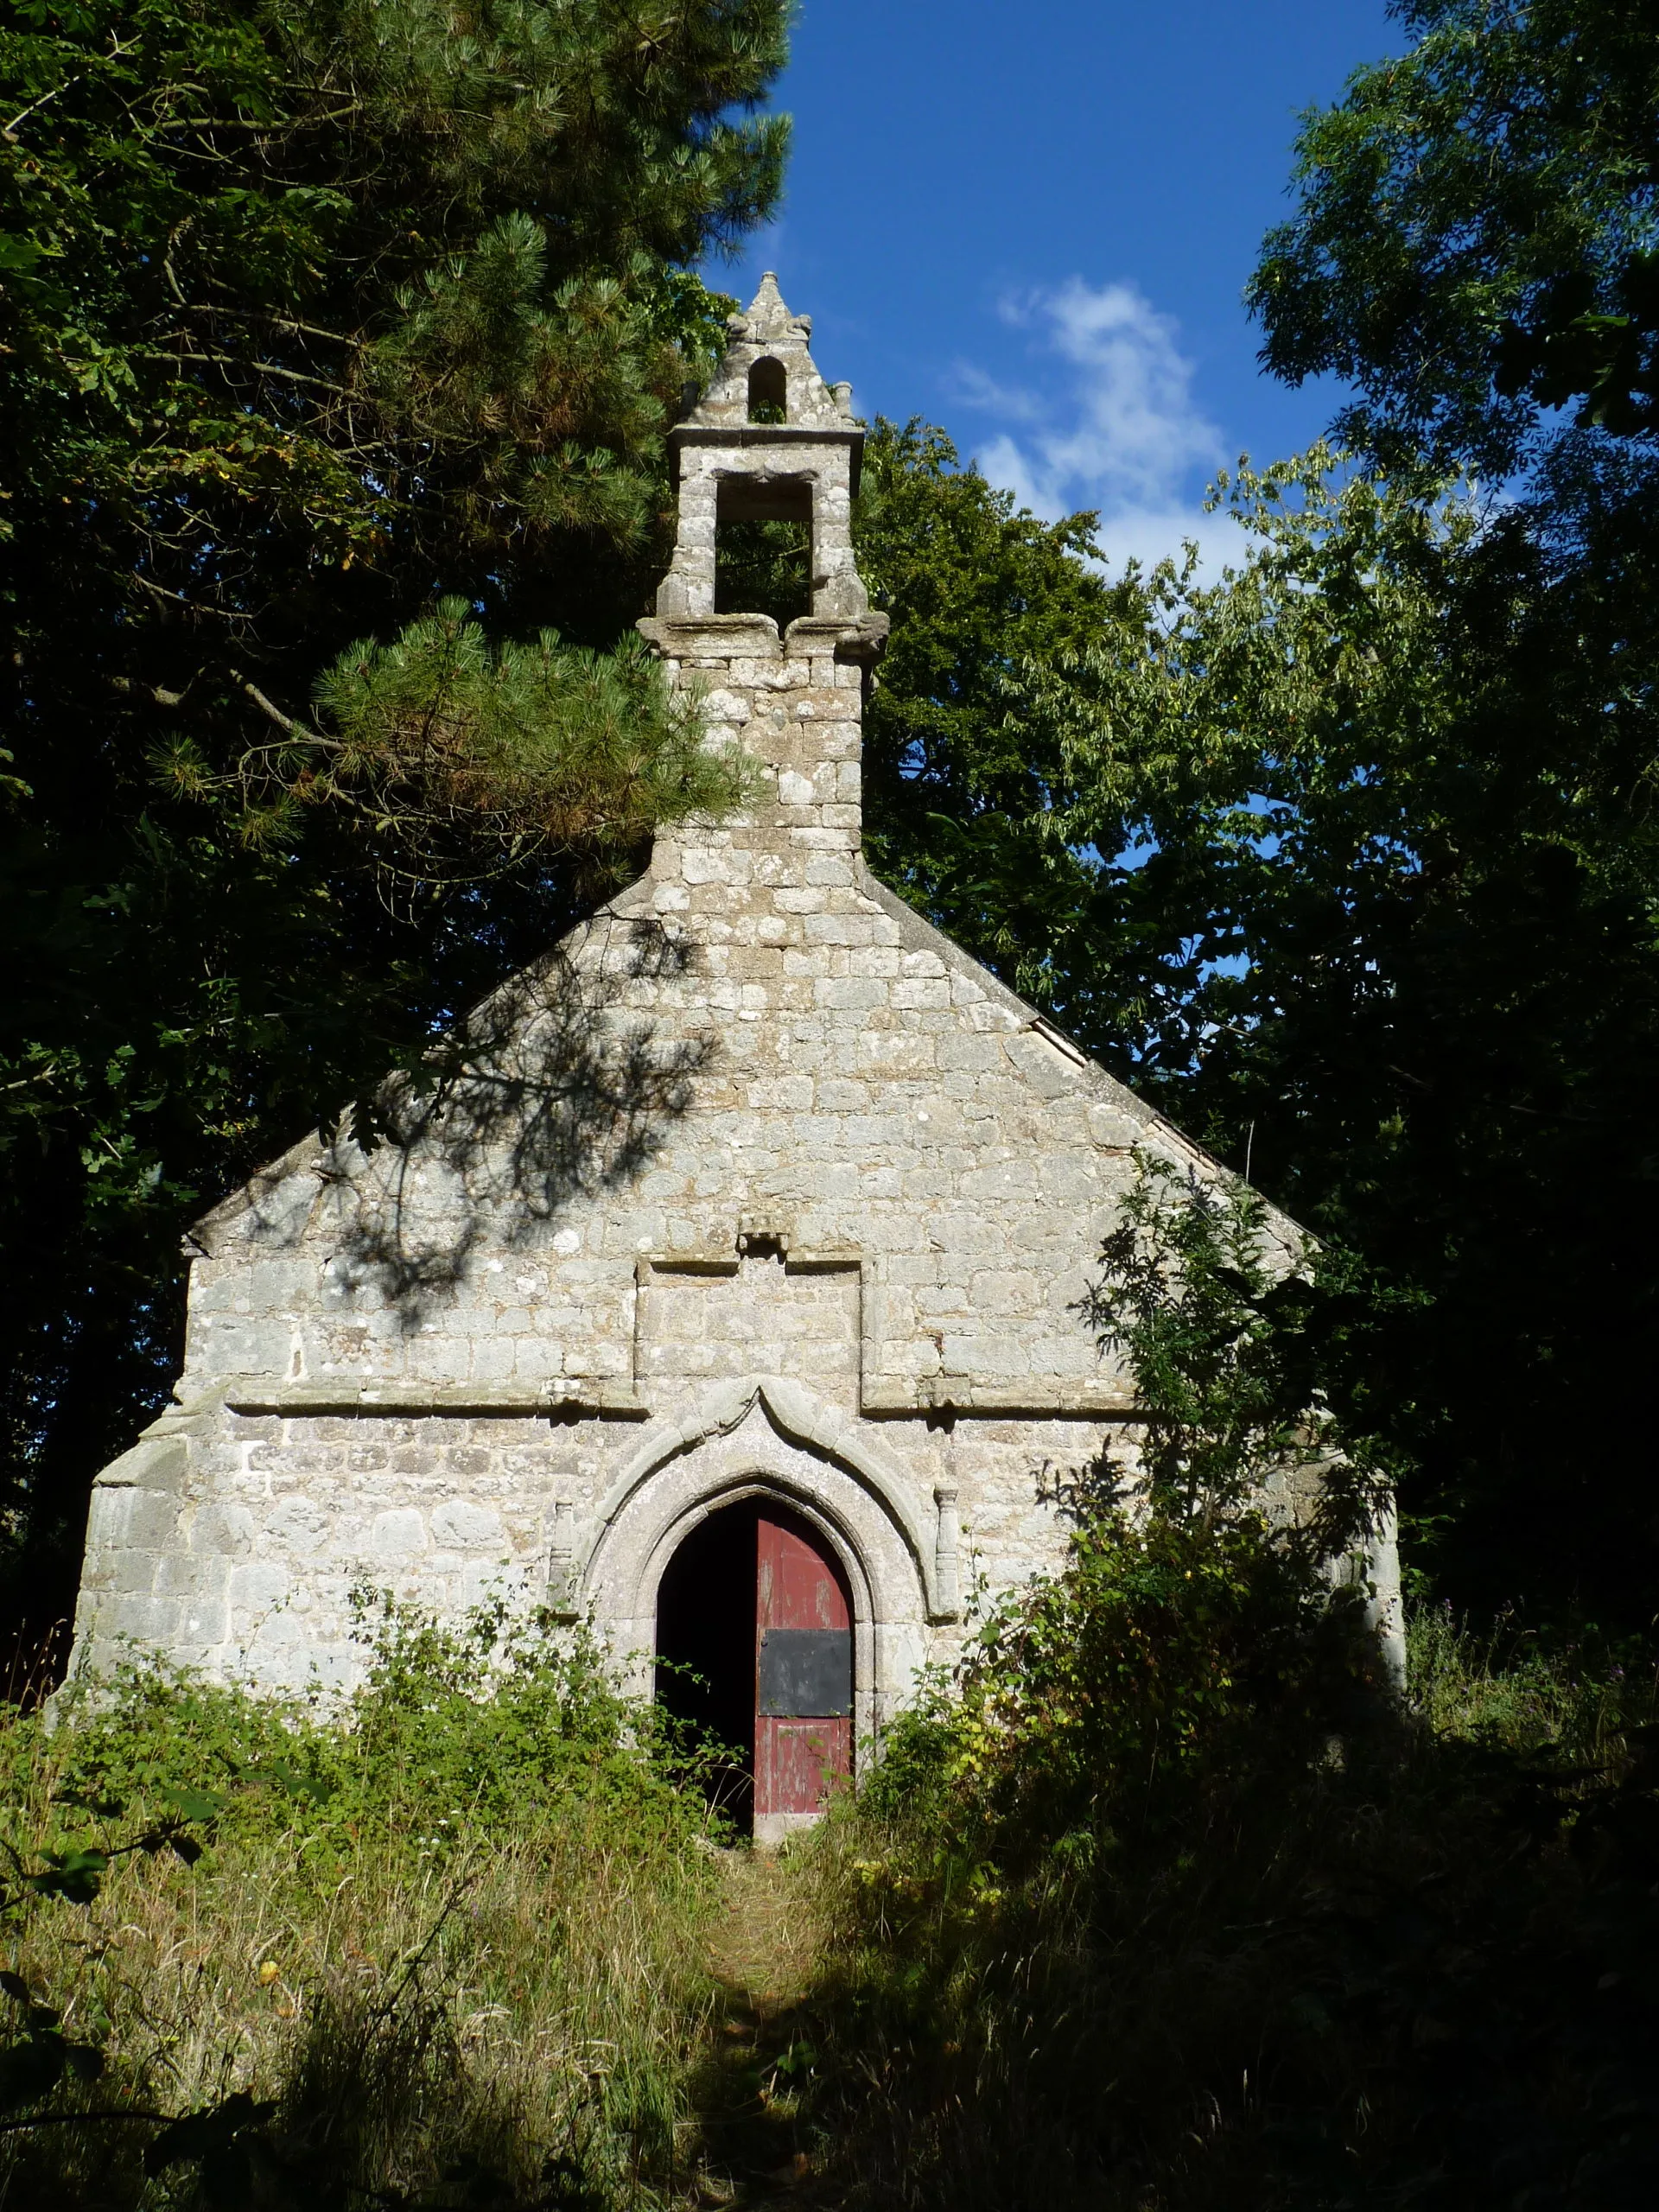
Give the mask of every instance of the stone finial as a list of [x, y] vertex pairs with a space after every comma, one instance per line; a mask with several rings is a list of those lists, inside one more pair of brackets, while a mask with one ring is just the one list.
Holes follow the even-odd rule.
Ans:
[[759, 344], [810, 340], [811, 317], [793, 315], [781, 296], [775, 273], [766, 270], [747, 312], [730, 318], [728, 324], [734, 337], [747, 338]]

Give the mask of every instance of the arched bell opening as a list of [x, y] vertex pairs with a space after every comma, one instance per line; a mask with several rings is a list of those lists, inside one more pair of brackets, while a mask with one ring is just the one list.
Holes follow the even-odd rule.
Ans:
[[706, 1515], [680, 1541], [659, 1577], [656, 1611], [656, 1694], [667, 1711], [721, 1747], [710, 1764], [710, 1799], [760, 1841], [774, 1841], [817, 1819], [832, 1793], [853, 1777], [855, 1668], [855, 1607], [847, 1573], [823, 1532], [773, 1496], [750, 1496]]
[[748, 421], [753, 423], [781, 424], [787, 421], [787, 374], [783, 362], [772, 357], [763, 357], [754, 361], [748, 373], [747, 409]]

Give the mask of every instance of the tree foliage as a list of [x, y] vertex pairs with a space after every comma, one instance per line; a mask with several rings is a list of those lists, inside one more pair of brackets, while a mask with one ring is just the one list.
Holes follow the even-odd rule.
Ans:
[[[1645, 1388], [1659, 1327], [1653, 1264], [1659, 1185], [1647, 1104], [1659, 1072], [1659, 857], [1651, 797], [1659, 747], [1659, 472], [1655, 466], [1656, 43], [1646, 11], [1619, 0], [1428, 0], [1398, 9], [1413, 50], [1357, 73], [1343, 102], [1303, 119], [1293, 218], [1269, 238], [1250, 290], [1269, 368], [1291, 379], [1335, 373], [1356, 389], [1335, 428], [1348, 445], [1222, 482], [1219, 505], [1244, 526], [1219, 581], [1170, 567], [1086, 589], [1087, 520], [1067, 524], [1046, 553], [1046, 614], [1010, 620], [1000, 579], [965, 586], [984, 618], [971, 688], [915, 651], [916, 725], [950, 728], [950, 769], [919, 746], [871, 785], [888, 869], [932, 914], [1325, 1241], [1351, 1292], [1327, 1308], [1329, 1381], [1346, 1418], [1415, 1466], [1403, 1485], [1418, 1551], [1460, 1599], [1646, 1622], [1658, 1533], [1645, 1483]], [[931, 644], [949, 599], [940, 532], [912, 531], [927, 579], [904, 578], [896, 607]], [[948, 496], [991, 545], [1042, 533], [962, 480]], [[944, 512], [947, 471], [908, 464], [909, 497]], [[1511, 474], [1501, 502], [1471, 481]]]
[[[1389, 1507], [1387, 1450], [1379, 1439], [1342, 1428], [1324, 1393], [1332, 1308], [1339, 1310], [1348, 1290], [1342, 1268], [1273, 1216], [1259, 1194], [1240, 1183], [1211, 1184], [1143, 1154], [1101, 1253], [1101, 1271], [1082, 1303], [1101, 1351], [1123, 1355], [1134, 1373], [1141, 1413], [1131, 1481], [1152, 1514], [1205, 1531], [1255, 1524], [1268, 1505], [1278, 1517], [1270, 1541], [1316, 1578], [1331, 1561], [1366, 1551]], [[1122, 1486], [1122, 1471], [1109, 1457], [1103, 1472], [1114, 1491]], [[1098, 1476], [1082, 1495], [1098, 1497]]]
[[307, 806], [338, 809], [374, 844], [375, 870], [396, 912], [423, 893], [556, 863], [636, 851], [658, 824], [696, 810], [719, 812], [743, 787], [735, 760], [707, 750], [694, 700], [673, 691], [660, 665], [637, 639], [625, 639], [610, 655], [567, 647], [552, 630], [527, 644], [491, 640], [463, 599], [448, 598], [386, 645], [360, 639], [318, 678], [316, 728], [286, 717], [281, 734], [244, 753], [232, 773], [220, 776], [188, 738], [177, 738], [161, 757], [172, 785], [184, 796], [232, 798], [245, 842], [273, 847], [293, 836]]
[[1359, 388], [1339, 419], [1338, 435], [1358, 447], [1503, 475], [1586, 428], [1650, 442], [1659, 428], [1659, 43], [1643, 0], [1395, 0], [1394, 12], [1417, 42], [1407, 54], [1358, 70], [1340, 105], [1305, 117], [1296, 149], [1297, 213], [1270, 234], [1248, 295], [1266, 330], [1265, 364], [1292, 382], [1332, 371]]
[[1654, 1360], [1656, 1160], [1645, 1107], [1659, 1056], [1658, 868], [1651, 814], [1659, 642], [1655, 620], [1659, 479], [1655, 373], [1659, 359], [1659, 51], [1649, 11], [1624, 0], [1540, 0], [1496, 6], [1440, 0], [1399, 9], [1413, 50], [1357, 74], [1339, 105], [1306, 118], [1298, 146], [1296, 214], [1269, 238], [1251, 289], [1269, 366], [1293, 378], [1335, 371], [1358, 388], [1338, 427], [1364, 451], [1408, 475], [1424, 467], [1518, 474], [1443, 575], [1446, 728], [1413, 771], [1428, 808], [1408, 843], [1421, 872], [1392, 904], [1404, 967], [1384, 957], [1392, 1034], [1415, 1048], [1377, 1054], [1398, 1076], [1395, 1160], [1376, 1156], [1365, 1187], [1329, 1143], [1307, 1166], [1402, 1266], [1435, 1287], [1436, 1309], [1392, 1370], [1402, 1397], [1434, 1376], [1421, 1402], [1439, 1509], [1457, 1524], [1481, 1592], [1576, 1586], [1583, 1603], [1646, 1620], [1656, 1535], [1637, 1465], [1646, 1423], [1640, 1378]]
[[905, 755], [889, 737], [871, 788], [876, 850], [911, 896], [1321, 1239], [1348, 1287], [1319, 1308], [1320, 1360], [1345, 1421], [1402, 1463], [1418, 1550], [1467, 1602], [1516, 1597], [1643, 1620], [1653, 1535], [1636, 1461], [1656, 1313], [1648, 1250], [1656, 1225], [1646, 1098], [1659, 1065], [1654, 830], [1643, 794], [1656, 751], [1643, 603], [1629, 590], [1642, 556], [1634, 540], [1624, 567], [1564, 563], [1518, 515], [1492, 518], [1454, 485], [1436, 494], [1318, 449], [1300, 461], [1236, 475], [1218, 495], [1236, 524], [1235, 566], [1214, 583], [1171, 568], [1104, 584], [1085, 569], [1086, 527], [1060, 547], [1031, 519], [1001, 515], [979, 479], [912, 467], [906, 496], [1071, 570], [1028, 624], [1008, 619], [995, 563], [962, 570], [974, 680], [958, 682], [935, 626], [956, 575], [943, 522], [907, 529], [918, 569], [893, 593], [895, 664], [918, 697], [878, 692], [873, 718], [950, 734]]
[[914, 419], [904, 427], [879, 421], [868, 443], [855, 528], [860, 565], [875, 605], [890, 613], [893, 627], [864, 722], [868, 849], [873, 867], [951, 934], [1037, 1001], [1052, 1007], [1063, 993], [1069, 1021], [1094, 1044], [1117, 1050], [1123, 1012], [1096, 954], [1119, 935], [1109, 890], [1090, 856], [1047, 833], [1054, 812], [1078, 796], [1056, 734], [1022, 713], [1008, 686], [1016, 671], [1051, 668], [1137, 623], [1145, 595], [1133, 582], [1109, 587], [1092, 565], [1092, 517], [1045, 524], [958, 459], [944, 431]]
[[782, 66], [785, 0], [531, 7], [495, 0], [460, 15], [432, 0], [27, 0], [0, 37], [0, 421], [9, 552], [0, 913], [13, 981], [0, 1028], [1, 1279], [10, 1369], [0, 1397], [4, 1511], [72, 1573], [84, 1485], [174, 1366], [179, 1228], [241, 1174], [419, 1057], [435, 1024], [546, 944], [584, 899], [632, 868], [653, 822], [732, 794], [637, 655], [609, 652], [642, 607], [670, 529], [663, 432], [720, 341], [727, 302], [688, 272], [776, 203], [788, 124], [752, 112]]

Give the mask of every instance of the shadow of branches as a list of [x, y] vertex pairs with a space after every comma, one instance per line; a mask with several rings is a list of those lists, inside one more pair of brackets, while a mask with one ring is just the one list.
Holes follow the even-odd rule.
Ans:
[[603, 918], [568, 952], [563, 950], [503, 986], [432, 1052], [419, 1074], [393, 1078], [378, 1101], [378, 1124], [368, 1141], [337, 1144], [325, 1169], [342, 1227], [334, 1264], [341, 1287], [374, 1287], [410, 1332], [460, 1281], [483, 1237], [500, 1252], [523, 1248], [570, 1200], [627, 1182], [656, 1152], [666, 1127], [690, 1106], [692, 1079], [709, 1061], [713, 1039], [662, 1039], [651, 1019], [626, 1008], [633, 986], [666, 982], [686, 971], [692, 955], [658, 925]]

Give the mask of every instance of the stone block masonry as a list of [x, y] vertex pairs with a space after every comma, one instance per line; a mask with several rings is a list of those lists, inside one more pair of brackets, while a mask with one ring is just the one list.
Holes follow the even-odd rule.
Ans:
[[[187, 1355], [174, 1406], [96, 1485], [78, 1624], [77, 1665], [99, 1668], [133, 1645], [277, 1688], [349, 1683], [360, 1664], [349, 1594], [365, 1583], [452, 1618], [489, 1596], [590, 1617], [643, 1681], [661, 1573], [685, 1534], [723, 1503], [760, 1496], [800, 1515], [838, 1560], [852, 1598], [858, 1732], [876, 1730], [922, 1662], [955, 1652], [970, 1580], [1003, 1589], [1058, 1562], [1065, 1534], [1042, 1496], [1041, 1471], [1080, 1465], [1134, 1417], [1128, 1378], [1097, 1354], [1076, 1309], [1142, 1148], [1208, 1179], [1222, 1171], [868, 873], [860, 849], [863, 688], [886, 637], [853, 565], [849, 521], [861, 435], [845, 387], [822, 385], [798, 319], [766, 280], [709, 393], [679, 430], [680, 541], [645, 633], [677, 683], [697, 692], [710, 744], [741, 746], [753, 764], [753, 798], [740, 814], [664, 832], [645, 876], [470, 1018], [468, 1072], [434, 1099], [387, 1093], [395, 1140], [372, 1155], [310, 1139], [207, 1217], [194, 1233]], [[811, 518], [812, 611], [790, 624], [714, 607], [720, 518], [776, 507]], [[757, 369], [776, 364], [785, 421], [750, 420]]]

